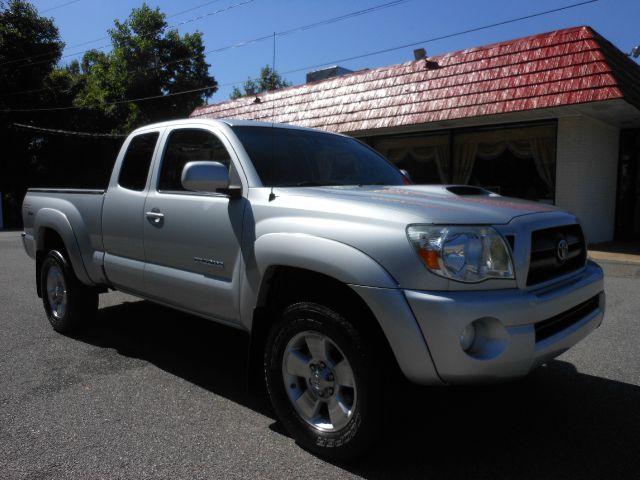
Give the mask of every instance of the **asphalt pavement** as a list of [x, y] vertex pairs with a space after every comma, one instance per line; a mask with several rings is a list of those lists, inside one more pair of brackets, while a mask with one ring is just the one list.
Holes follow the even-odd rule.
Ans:
[[591, 479], [640, 477], [640, 266], [605, 262], [607, 311], [603, 325], [582, 343], [524, 379], [496, 386], [472, 388], [400, 388], [393, 392], [386, 432], [377, 446], [368, 456], [347, 464], [331, 464], [306, 452], [287, 436], [262, 397], [246, 392], [246, 337], [243, 333], [118, 293], [102, 294], [97, 321], [73, 338], [57, 334], [49, 326], [35, 291], [34, 263], [23, 251], [18, 232], [0, 232], [0, 479], [64, 479], [361, 478]]

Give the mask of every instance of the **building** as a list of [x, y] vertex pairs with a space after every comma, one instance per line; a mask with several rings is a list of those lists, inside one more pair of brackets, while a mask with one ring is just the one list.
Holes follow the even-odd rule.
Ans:
[[640, 239], [640, 66], [588, 26], [557, 31], [370, 70], [348, 73], [336, 68], [339, 76], [245, 98], [199, 107], [191, 117], [251, 119], [295, 124], [348, 134], [364, 140], [407, 171], [416, 183], [450, 183], [479, 185], [502, 194], [555, 204], [579, 216], [591, 243], [615, 239]]

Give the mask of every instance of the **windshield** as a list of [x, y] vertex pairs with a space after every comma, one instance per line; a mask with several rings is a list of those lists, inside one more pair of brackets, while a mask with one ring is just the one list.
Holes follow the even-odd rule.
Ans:
[[237, 126], [232, 128], [240, 140], [249, 156], [264, 187], [303, 186], [368, 185], [402, 185], [404, 177], [399, 170], [377, 152], [353, 138], [319, 132], [292, 129], [245, 126]]

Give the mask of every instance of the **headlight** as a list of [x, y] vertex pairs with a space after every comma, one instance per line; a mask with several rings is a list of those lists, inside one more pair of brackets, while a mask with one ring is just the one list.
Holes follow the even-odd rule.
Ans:
[[500, 235], [492, 227], [415, 225], [407, 227], [407, 233], [409, 240], [427, 268], [438, 275], [458, 281], [471, 283], [478, 282], [491, 278], [514, 279], [513, 266], [508, 248]]

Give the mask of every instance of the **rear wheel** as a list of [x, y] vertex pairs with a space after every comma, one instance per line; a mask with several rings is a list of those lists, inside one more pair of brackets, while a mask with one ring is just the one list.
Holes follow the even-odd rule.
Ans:
[[374, 439], [379, 426], [381, 395], [373, 391], [375, 379], [376, 363], [364, 338], [349, 319], [332, 309], [316, 303], [303, 302], [292, 305], [285, 309], [280, 320], [271, 331], [266, 344], [264, 364], [268, 393], [277, 415], [291, 435], [304, 447], [320, 455], [338, 459], [352, 457], [364, 451]]
[[95, 316], [98, 306], [98, 294], [96, 290], [82, 284], [77, 278], [64, 254], [57, 250], [53, 250], [48, 253], [43, 261], [40, 271], [40, 283], [44, 308], [50, 323], [55, 330], [61, 333], [69, 333]]

